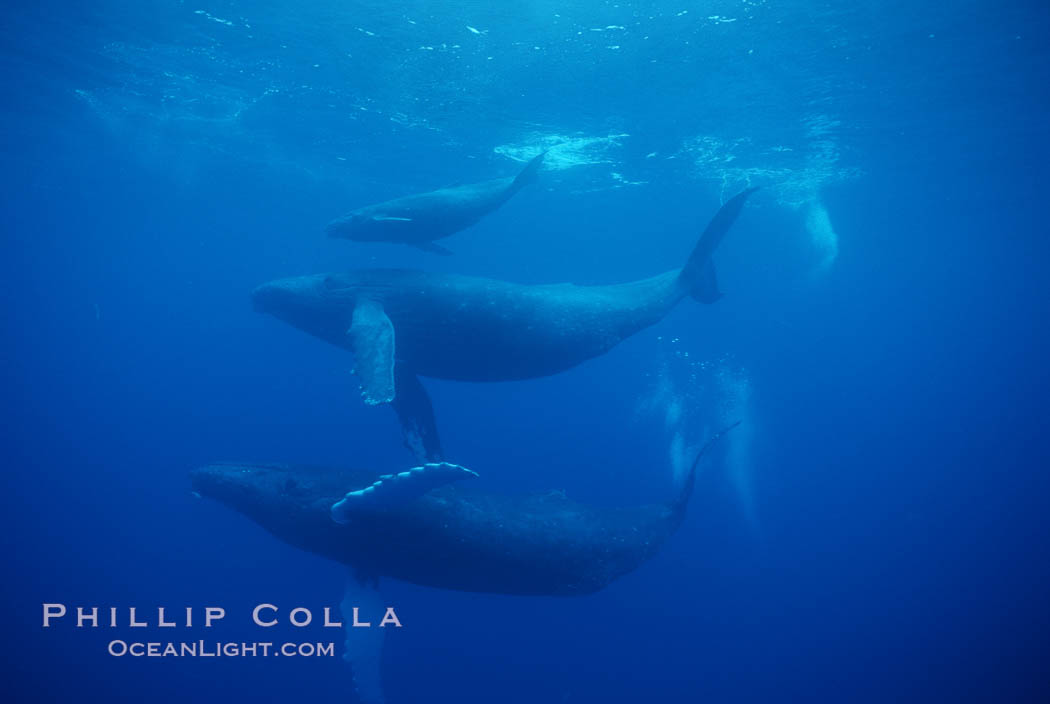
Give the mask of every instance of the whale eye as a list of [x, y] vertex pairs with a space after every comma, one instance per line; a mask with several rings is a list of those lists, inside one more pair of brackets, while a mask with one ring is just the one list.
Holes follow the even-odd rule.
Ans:
[[326, 275], [320, 285], [320, 289], [319, 293], [326, 298], [331, 300], [338, 301], [344, 300], [352, 288], [352, 284], [343, 277], [336, 275]]

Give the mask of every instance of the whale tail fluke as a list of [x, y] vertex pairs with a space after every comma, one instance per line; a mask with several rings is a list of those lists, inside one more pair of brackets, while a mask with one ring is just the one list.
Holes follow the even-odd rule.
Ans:
[[672, 516], [676, 526], [684, 517], [685, 511], [693, 491], [695, 484], [697, 471], [701, 461], [718, 441], [730, 431], [740, 425], [742, 421], [737, 420], [712, 435], [698, 451], [683, 485], [678, 495], [671, 505]]
[[547, 153], [547, 149], [542, 152], [533, 158], [532, 158], [519, 174], [515, 178], [512, 186], [515, 191], [525, 186], [537, 181], [539, 172], [542, 167], [543, 161]]
[[717, 279], [712, 259], [712, 255], [738, 216], [746, 200], [758, 187], [752, 187], [743, 191], [727, 201], [719, 210], [709, 223], [678, 277], [678, 281], [694, 299], [704, 303], [715, 303], [722, 295], [718, 289]]

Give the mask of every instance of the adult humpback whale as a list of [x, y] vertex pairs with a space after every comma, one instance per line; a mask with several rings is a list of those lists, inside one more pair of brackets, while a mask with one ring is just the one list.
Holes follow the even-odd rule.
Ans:
[[[396, 475], [382, 475], [364, 470], [318, 468], [275, 464], [220, 463], [203, 466], [190, 473], [194, 490], [247, 516], [278, 538], [301, 549], [350, 566], [363, 578], [389, 577], [423, 586], [463, 591], [521, 595], [575, 596], [596, 592], [651, 558], [681, 524], [695, 481], [696, 470], [705, 453], [732, 425], [712, 437], [700, 450], [677, 497], [668, 503], [621, 508], [599, 508], [574, 502], [558, 491], [513, 497], [450, 486], [451, 481], [476, 474], [453, 464], [432, 464]], [[377, 487], [384, 483], [393, 488], [385, 493]], [[364, 498], [375, 488], [378, 499]], [[419, 485], [401, 491], [400, 483]]]
[[469, 381], [517, 380], [555, 374], [606, 352], [622, 340], [659, 321], [686, 295], [708, 304], [720, 298], [711, 257], [754, 189], [747, 189], [725, 203], [708, 225], [684, 267], [650, 278], [622, 284], [597, 286], [555, 285], [524, 285], [482, 278], [404, 270], [375, 269], [283, 279], [259, 286], [252, 294], [255, 307], [332, 344], [352, 351], [365, 402], [373, 404], [391, 402], [400, 417], [407, 445], [422, 459], [442, 457], [430, 402], [417, 376]]
[[[347, 565], [353, 570], [342, 606], [344, 624], [357, 623], [357, 608], [365, 614], [381, 614], [388, 605], [369, 584], [378, 586], [378, 577], [387, 576], [425, 586], [457, 590], [518, 595], [583, 595], [599, 590], [654, 556], [683, 520], [701, 458], [722, 433], [718, 433], [700, 450], [682, 489], [671, 503], [607, 510], [573, 502], [559, 492], [510, 497], [444, 486], [431, 490], [431, 486], [474, 474], [454, 465], [430, 465], [376, 480], [375, 472], [236, 463], [206, 465], [191, 472], [193, 489], [201, 496], [212, 498], [252, 519], [276, 537], [296, 547]], [[380, 665], [384, 628], [347, 628], [343, 658], [352, 665], [355, 688], [362, 703], [379, 704], [384, 701]], [[344, 494], [348, 488], [364, 487]]]
[[466, 228], [497, 209], [525, 186], [535, 181], [546, 151], [532, 159], [516, 177], [497, 179], [471, 184], [453, 186], [425, 193], [407, 196], [360, 208], [329, 223], [326, 229], [329, 236], [360, 241], [378, 241], [404, 243], [433, 253], [449, 255], [450, 251], [433, 242]]

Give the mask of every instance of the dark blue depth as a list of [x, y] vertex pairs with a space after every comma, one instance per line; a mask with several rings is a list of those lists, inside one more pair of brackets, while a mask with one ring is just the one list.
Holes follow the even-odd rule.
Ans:
[[[675, 494], [662, 407], [644, 409], [666, 364], [703, 373], [682, 391], [694, 443], [723, 415], [744, 416], [740, 434], [701, 475], [685, 524], [656, 559], [594, 596], [562, 599], [459, 594], [387, 582], [383, 590], [406, 626], [388, 637], [383, 670], [388, 702], [1042, 701], [1050, 630], [1048, 549], [1047, 272], [1047, 8], [1040, 2], [958, 4], [748, 3], [399, 3], [158, 2], [41, 5], [6, 12], [1, 31], [6, 80], [0, 119], [4, 387], [5, 682], [13, 701], [352, 701], [340, 659], [115, 659], [104, 652], [110, 639], [139, 637], [132, 629], [41, 628], [41, 604], [228, 609], [221, 639], [336, 641], [343, 635], [283, 625], [262, 636], [249, 620], [253, 605], [338, 607], [345, 569], [282, 544], [239, 515], [190, 495], [189, 469], [219, 459], [354, 465], [395, 472], [410, 467], [392, 411], [361, 404], [351, 356], [251, 310], [251, 289], [272, 278], [362, 267], [414, 267], [530, 282], [614, 283], [678, 268], [721, 201], [750, 183], [763, 186], [715, 256], [724, 298], [711, 306], [685, 301], [668, 318], [601, 357], [555, 377], [507, 384], [427, 381], [449, 458], [480, 473], [487, 491], [559, 490], [599, 506], [664, 501]], [[325, 238], [324, 224], [358, 206], [458, 182], [513, 175], [539, 148], [552, 147], [544, 177], [473, 228], [441, 241], [455, 256]], [[214, 636], [176, 628], [171, 640]]]

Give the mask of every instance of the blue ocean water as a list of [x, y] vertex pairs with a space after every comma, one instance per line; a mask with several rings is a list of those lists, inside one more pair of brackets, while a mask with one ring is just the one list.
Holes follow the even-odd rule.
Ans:
[[[346, 569], [283, 544], [241, 516], [190, 493], [189, 469], [219, 459], [350, 465], [391, 472], [411, 467], [392, 412], [360, 403], [351, 356], [251, 310], [251, 289], [277, 277], [368, 267], [410, 267], [527, 282], [616, 283], [679, 267], [723, 200], [749, 185], [761, 186], [715, 256], [724, 298], [711, 306], [684, 301], [665, 320], [582, 366], [549, 378], [487, 385], [427, 380], [448, 456], [482, 474], [483, 489], [511, 493], [560, 489], [581, 502], [614, 507], [669, 499], [685, 455], [722, 423], [743, 420], [701, 474], [684, 524], [656, 558], [594, 596], [573, 598], [470, 595], [384, 581], [405, 627], [387, 635], [382, 674], [388, 702], [865, 701], [1043, 701], [1050, 634], [1047, 504], [1047, 244], [1049, 11], [1044, 3], [700, 2], [184, 2], [149, 0], [138, 4], [45, 2], [9, 9], [0, 24], [6, 83], [1, 114], [4, 362], [5, 684], [11, 701], [354, 700], [346, 667], [338, 658], [116, 658], [105, 651], [112, 638], [137, 638], [132, 628], [41, 627], [42, 603], [150, 609], [225, 606], [222, 640], [259, 640], [249, 614], [256, 603], [319, 609], [341, 602]], [[455, 183], [515, 174], [538, 150], [549, 149], [541, 180], [475, 226], [441, 242], [456, 254], [443, 258], [401, 246], [326, 239], [323, 225], [353, 207]], [[266, 637], [342, 641], [339, 636], [282, 625]]]

